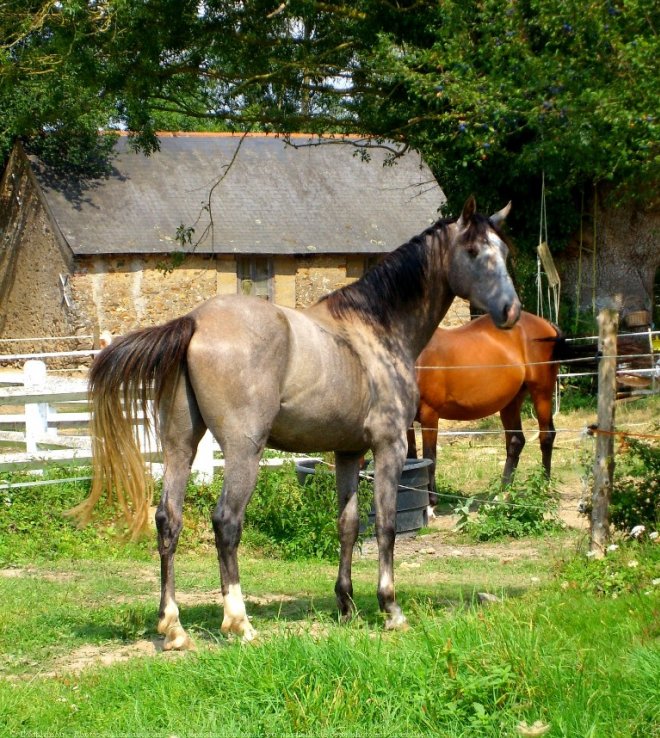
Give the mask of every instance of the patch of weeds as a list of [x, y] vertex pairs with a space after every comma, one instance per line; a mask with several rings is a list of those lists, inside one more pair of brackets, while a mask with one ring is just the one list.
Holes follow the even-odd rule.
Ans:
[[[82, 501], [89, 492], [89, 481], [65, 481], [71, 477], [71, 469], [49, 469], [46, 475], [36, 476], [23, 473], [19, 474], [5, 475], [3, 480], [11, 485], [26, 482], [52, 480], [52, 484], [33, 486], [17, 486], [2, 490], [0, 524], [0, 565], [25, 561], [48, 560], [59, 558], [79, 558], [111, 555], [115, 552], [143, 559], [151, 554], [145, 542], [127, 544], [123, 539], [124, 530], [117, 524], [118, 511], [104, 502], [99, 504], [94, 524], [79, 529], [73, 520], [65, 515], [66, 511]], [[90, 470], [80, 469], [75, 473], [85, 476]]]
[[[339, 545], [337, 526], [337, 498], [334, 474], [321, 472], [308, 477], [304, 485], [298, 484], [292, 464], [286, 464], [278, 470], [262, 470], [251, 501], [247, 508], [245, 521], [246, 529], [257, 533], [256, 540], [261, 540], [285, 558], [292, 559], [313, 558], [337, 560]], [[372, 490], [366, 482], [359, 482], [359, 507], [361, 520], [365, 523], [372, 503]]]
[[115, 614], [112, 621], [112, 625], [116, 631], [116, 636], [123, 641], [131, 642], [143, 637], [148, 632], [150, 624], [145, 609], [129, 605], [120, 607]]
[[575, 589], [592, 594], [615, 598], [624, 594], [635, 594], [649, 595], [655, 592], [660, 594], [660, 579], [657, 574], [660, 569], [660, 546], [657, 542], [632, 540], [609, 546], [605, 558], [596, 559], [583, 554], [578, 554], [566, 561], [561, 562], [557, 571], [557, 578], [563, 589]]
[[[461, 505], [466, 499], [460, 489], [446, 480], [441, 478], [436, 478], [436, 491], [437, 499], [436, 512], [439, 514], [451, 513], [456, 511], [456, 507]], [[474, 497], [469, 499], [473, 501]]]
[[660, 448], [630, 437], [620, 449], [616, 467], [609, 510], [610, 523], [620, 530], [629, 530], [637, 525], [644, 525], [657, 529], [660, 518]]
[[[634, 438], [626, 438], [618, 450], [613, 476], [611, 496], [608, 514], [609, 520], [613, 527], [622, 531], [628, 531], [640, 524], [652, 530], [660, 528], [660, 448]], [[593, 459], [589, 456], [582, 460], [584, 470], [585, 488], [593, 488]], [[581, 512], [590, 517], [592, 507], [590, 497]]]
[[[337, 499], [335, 477], [329, 469], [309, 476], [303, 486], [298, 482], [292, 463], [286, 463], [281, 467], [264, 467], [259, 474], [254, 492], [246, 511], [243, 535], [243, 542], [259, 550], [261, 554], [290, 559], [314, 558], [336, 560], [338, 556], [339, 544], [337, 526]], [[208, 531], [210, 515], [222, 491], [222, 474], [218, 474], [211, 485], [189, 482], [184, 507], [185, 522], [182, 551], [195, 543], [202, 531]], [[361, 522], [366, 523], [373, 495], [370, 485], [362, 480], [359, 487], [359, 507]]]
[[471, 537], [480, 541], [494, 540], [508, 537], [515, 538], [540, 535], [562, 528], [557, 516], [559, 497], [551, 482], [546, 479], [542, 469], [524, 477], [516, 475], [510, 485], [502, 489], [498, 480], [492, 484], [488, 500], [481, 505], [475, 518], [466, 518], [472, 501], [468, 501], [459, 506], [459, 514], [462, 514], [463, 530]]

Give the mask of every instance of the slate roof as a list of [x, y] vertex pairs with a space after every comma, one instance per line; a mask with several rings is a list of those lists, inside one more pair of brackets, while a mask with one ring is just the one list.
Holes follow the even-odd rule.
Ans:
[[[195, 227], [192, 242], [197, 253], [302, 254], [343, 253], [380, 253], [392, 250], [421, 231], [438, 218], [438, 210], [445, 199], [435, 179], [416, 153], [408, 153], [392, 166], [383, 166], [385, 151], [373, 149], [369, 163], [361, 160], [350, 145], [329, 145], [295, 148], [273, 135], [250, 135], [244, 139], [231, 167], [227, 167], [236, 152], [241, 136], [184, 133], [160, 137], [160, 151], [148, 157], [131, 151], [126, 136], [118, 138], [110, 176], [95, 180], [58, 182], [39, 160], [31, 159], [49, 211], [66, 242], [76, 255], [161, 253], [177, 250], [176, 233], [180, 225]], [[212, 187], [211, 204], [213, 228], [203, 235], [211, 219], [205, 205]], [[299, 136], [293, 140], [298, 144], [309, 141]]]

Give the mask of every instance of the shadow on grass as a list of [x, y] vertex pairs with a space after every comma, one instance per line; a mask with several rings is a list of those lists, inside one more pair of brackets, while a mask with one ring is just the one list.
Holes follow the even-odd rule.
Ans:
[[[157, 636], [157, 617], [158, 603], [156, 599], [151, 603], [142, 600], [134, 604], [129, 603], [97, 610], [84, 610], [77, 613], [71, 631], [78, 639], [92, 643], [111, 641], [129, 642]], [[258, 630], [269, 630], [279, 624], [307, 626], [340, 624], [340, 620], [334, 595], [320, 596], [291, 596], [282, 594], [265, 597], [248, 597], [246, 603], [248, 614]], [[484, 606], [479, 599], [479, 587], [461, 587], [456, 585], [436, 586], [431, 587], [415, 586], [406, 588], [398, 600], [412, 624], [421, 618]], [[222, 606], [213, 600], [217, 598], [216, 592], [208, 592], [208, 601], [180, 605], [181, 624], [195, 636], [210, 640], [221, 637], [220, 630], [223, 614]], [[383, 622], [375, 593], [363, 591], [356, 593], [354, 600], [356, 615], [352, 622], [371, 628], [381, 627]], [[522, 587], [508, 587], [489, 594], [501, 600], [518, 598], [528, 590]]]

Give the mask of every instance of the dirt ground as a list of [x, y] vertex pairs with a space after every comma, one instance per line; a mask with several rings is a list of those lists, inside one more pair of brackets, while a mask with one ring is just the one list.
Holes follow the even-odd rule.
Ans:
[[[532, 540], [474, 544], [452, 541], [448, 543], [448, 534], [457, 523], [457, 515], [441, 515], [429, 521], [429, 531], [422, 535], [402, 535], [397, 538], [395, 549], [395, 560], [400, 568], [419, 566], [419, 558], [471, 558], [490, 559], [507, 562], [520, 558], [535, 559], [540, 555], [538, 545]], [[153, 656], [158, 653], [167, 658], [180, 658], [182, 653], [162, 652], [162, 637], [153, 637], [123, 644], [86, 644], [50, 662], [47, 667], [39, 668], [37, 676], [44, 678], [52, 678], [79, 673], [87, 668], [95, 666], [106, 666], [140, 657]], [[588, 518], [577, 513], [578, 494], [568, 492], [561, 498], [560, 517], [568, 527], [588, 531]], [[220, 589], [211, 592], [193, 593], [179, 592], [177, 598], [180, 605], [186, 607], [207, 603], [211, 600], [221, 603], [222, 597]], [[45, 577], [61, 581], [73, 575], [67, 574], [46, 574], [33, 567], [12, 568], [0, 569], [0, 577]], [[295, 598], [285, 595], [245, 597], [248, 604], [264, 605], [280, 601], [285, 602]], [[370, 559], [377, 558], [377, 547], [375, 541], [368, 541], [363, 544], [360, 557]], [[158, 587], [157, 572], [144, 569], [144, 577]]]
[[[458, 521], [458, 515], [449, 514], [437, 516], [429, 520], [428, 527], [433, 531], [422, 536], [410, 535], [401, 535], [397, 537], [395, 548], [395, 560], [413, 558], [423, 554], [433, 557], [449, 557], [458, 556], [468, 558], [476, 557], [486, 559], [495, 558], [499, 560], [524, 557], [533, 559], [537, 554], [537, 547], [533, 540], [511, 541], [490, 544], [448, 543], [446, 533], [454, 529]], [[580, 498], [579, 490], [562, 490], [559, 508], [559, 517], [566, 527], [587, 532], [589, 528], [588, 517], [577, 512]], [[377, 557], [377, 547], [375, 541], [368, 541], [362, 545], [362, 556], [368, 558]]]
[[[543, 555], [543, 541], [527, 540], [476, 544], [462, 541], [449, 534], [459, 520], [456, 515], [448, 514], [439, 516], [429, 521], [428, 529], [424, 535], [399, 536], [396, 541], [395, 560], [397, 567], [412, 568], [420, 566], [420, 560], [427, 558], [458, 558], [492, 560], [503, 562], [521, 559], [536, 559]], [[108, 665], [138, 657], [151, 656], [162, 651], [162, 638], [155, 637], [122, 644], [87, 644], [45, 665], [35, 665], [36, 673], [27, 676], [55, 677], [64, 674], [75, 674], [91, 666]], [[559, 517], [568, 528], [588, 533], [589, 522], [587, 517], [579, 514], [578, 507], [582, 491], [579, 479], [574, 474], [560, 486]], [[178, 596], [180, 604], [185, 607], [210, 602], [221, 602], [220, 589], [212, 592], [194, 593], [181, 592]], [[649, 432], [657, 421], [646, 412], [640, 414], [623, 411], [621, 421], [632, 423], [636, 432]], [[0, 577], [17, 577], [60, 576], [55, 574], [45, 574], [32, 567], [0, 569]], [[158, 570], [145, 567], [140, 575], [153, 586], [154, 593], [158, 591]], [[375, 541], [368, 541], [363, 544], [360, 557], [373, 560], [378, 556]], [[281, 600], [282, 594], [271, 597], [246, 598], [248, 604], [262, 605]], [[169, 652], [161, 655], [167, 658], [177, 658], [181, 655]], [[501, 446], [497, 445], [492, 453], [501, 455]], [[535, 438], [529, 437], [530, 448], [535, 448]], [[490, 449], [479, 449], [480, 455], [491, 453]], [[578, 419], [576, 427], [585, 425], [584, 419]]]

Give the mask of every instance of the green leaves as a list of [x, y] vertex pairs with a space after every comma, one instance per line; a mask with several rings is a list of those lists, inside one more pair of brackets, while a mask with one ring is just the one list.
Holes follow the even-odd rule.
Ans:
[[607, 182], [614, 202], [633, 197], [644, 203], [658, 196], [659, 168], [657, 101], [660, 90], [656, 68], [660, 11], [650, 0], [547, 0], [459, 2], [363, 0], [351, 3], [292, 0], [280, 6], [268, 0], [210, 0], [201, 6], [192, 0], [155, 0], [146, 4], [115, 0], [56, 3], [42, 1], [29, 4], [5, 3], [0, 11], [0, 107], [3, 123], [0, 142], [6, 152], [14, 136], [38, 137], [51, 130], [93, 130], [114, 120], [134, 131], [136, 146], [149, 152], [157, 148], [156, 131], [164, 127], [355, 133], [395, 139], [421, 151], [448, 195], [448, 210], [456, 213], [467, 193], [474, 192], [484, 212], [515, 200], [511, 226], [532, 245], [537, 233], [541, 175], [545, 176], [550, 241], [559, 245], [576, 226], [582, 192]]

